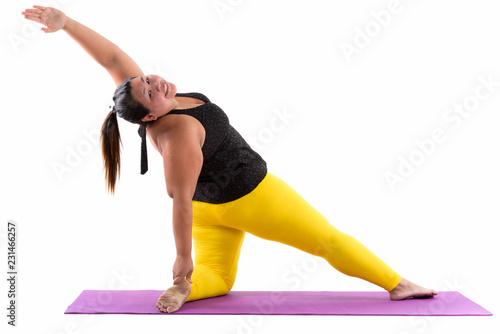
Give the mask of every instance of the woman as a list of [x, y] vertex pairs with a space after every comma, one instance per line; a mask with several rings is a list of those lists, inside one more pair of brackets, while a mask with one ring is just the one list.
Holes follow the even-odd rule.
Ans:
[[[230, 124], [225, 113], [201, 93], [178, 93], [175, 85], [156, 75], [145, 75], [134, 61], [114, 44], [85, 26], [73, 20], [54, 8], [35, 6], [22, 12], [25, 18], [45, 25], [42, 30], [47, 33], [63, 30], [71, 37], [92, 57], [109, 72], [117, 86], [113, 99], [115, 104], [107, 116], [101, 130], [102, 149], [107, 185], [110, 192], [114, 193], [116, 181], [120, 172], [120, 137], [116, 115], [139, 125], [139, 134], [142, 139], [141, 174], [147, 173], [146, 134], [154, 147], [163, 157], [167, 193], [173, 200], [173, 229], [177, 254], [173, 269], [173, 285], [160, 296], [156, 305], [161, 312], [175, 312], [187, 301], [223, 295], [230, 291], [234, 283], [241, 246], [246, 231], [262, 238], [287, 244], [314, 255], [322, 257], [342, 273], [369, 281], [388, 291], [390, 299], [397, 300], [435, 296], [438, 292], [417, 285], [403, 278], [354, 238], [339, 231], [287, 184], [267, 171], [266, 163], [247, 143]], [[192, 239], [195, 247], [195, 267], [191, 257]]]

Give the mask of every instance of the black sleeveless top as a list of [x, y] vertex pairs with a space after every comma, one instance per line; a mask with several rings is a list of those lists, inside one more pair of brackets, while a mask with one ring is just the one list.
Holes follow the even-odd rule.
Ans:
[[267, 164], [259, 154], [255, 152], [236, 130], [230, 125], [228, 117], [221, 108], [211, 102], [205, 95], [198, 93], [177, 93], [176, 96], [185, 97], [190, 97], [203, 100], [205, 104], [188, 109], [171, 110], [166, 116], [173, 114], [184, 114], [194, 117], [202, 124], [206, 132], [205, 139], [202, 149], [203, 157], [203, 163], [194, 195], [193, 200], [210, 203], [219, 204], [235, 200], [251, 192], [263, 180], [267, 173]]

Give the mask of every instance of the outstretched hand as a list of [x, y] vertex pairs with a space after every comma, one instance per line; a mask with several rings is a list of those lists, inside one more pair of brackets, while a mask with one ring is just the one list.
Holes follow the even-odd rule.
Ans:
[[67, 17], [64, 13], [54, 8], [35, 5], [33, 8], [35, 9], [27, 9], [21, 13], [25, 18], [44, 25], [46, 26], [40, 29], [46, 33], [50, 33], [55, 32], [63, 28], [66, 22]]

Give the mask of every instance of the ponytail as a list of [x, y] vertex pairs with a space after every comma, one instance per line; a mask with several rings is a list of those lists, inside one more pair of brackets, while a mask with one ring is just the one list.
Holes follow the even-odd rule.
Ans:
[[141, 145], [141, 174], [145, 174], [148, 169], [147, 159], [146, 130], [146, 123], [141, 120], [151, 112], [142, 105], [142, 104], [134, 100], [132, 96], [130, 80], [136, 77], [131, 77], [124, 80], [116, 89], [113, 98], [114, 106], [104, 121], [101, 130], [101, 141], [103, 161], [103, 166], [105, 170], [105, 177], [108, 191], [114, 195], [115, 186], [120, 174], [120, 146], [121, 142], [117, 118], [119, 116], [129, 122], [140, 125], [138, 132], [142, 140]]
[[103, 168], [105, 171], [105, 178], [107, 185], [107, 189], [113, 196], [114, 193], [116, 182], [120, 174], [120, 148], [121, 140], [118, 125], [117, 117], [114, 107], [107, 116], [101, 128], [101, 145], [103, 161]]

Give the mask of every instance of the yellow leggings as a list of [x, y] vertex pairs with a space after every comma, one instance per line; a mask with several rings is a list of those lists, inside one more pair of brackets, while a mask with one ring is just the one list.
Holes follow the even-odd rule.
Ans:
[[388, 291], [392, 290], [401, 281], [402, 277], [353, 237], [341, 232], [329, 223], [326, 218], [302, 198], [299, 194], [283, 181], [271, 173], [267, 173], [262, 182], [250, 193], [236, 200], [221, 204], [214, 204], [196, 201], [192, 201], [193, 209], [193, 238], [195, 257], [192, 277], [193, 285], [187, 301], [223, 295], [230, 291], [235, 281], [239, 256], [245, 233], [248, 232], [258, 237], [289, 245], [313, 255], [322, 257], [339, 271], [347, 275], [357, 277], [375, 284]]

